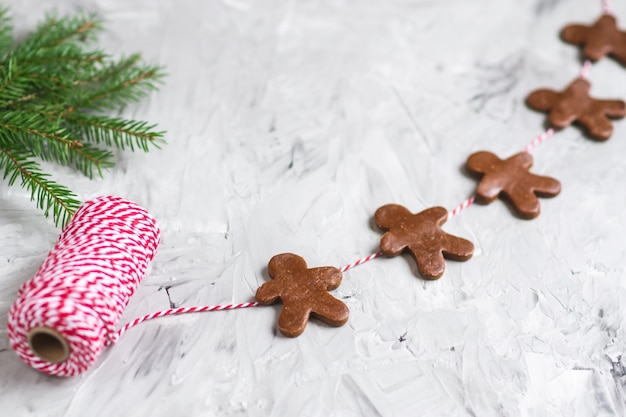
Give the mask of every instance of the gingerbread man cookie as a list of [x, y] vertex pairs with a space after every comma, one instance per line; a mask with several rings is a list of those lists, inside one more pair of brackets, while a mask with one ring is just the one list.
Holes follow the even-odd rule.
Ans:
[[572, 82], [566, 89], [561, 92], [548, 89], [541, 89], [533, 91], [527, 98], [527, 102], [530, 107], [538, 111], [549, 112], [549, 123], [556, 128], [564, 128], [576, 121], [586, 128], [591, 136], [598, 140], [607, 140], [612, 134], [613, 126], [609, 118], [621, 118], [626, 116], [626, 103], [622, 100], [599, 100], [589, 97], [590, 84], [587, 80], [580, 78]]
[[311, 314], [330, 326], [341, 326], [347, 322], [349, 315], [349, 310], [345, 304], [331, 295], [328, 291], [336, 289], [340, 285], [342, 278], [340, 270], [334, 267], [321, 267], [308, 269], [305, 260], [298, 255], [287, 253], [274, 256], [269, 262], [268, 271], [272, 279], [258, 288], [255, 298], [260, 304], [269, 305], [280, 299], [283, 305], [278, 322], [279, 329], [286, 337], [295, 337], [300, 335], [304, 330]]
[[614, 16], [608, 14], [604, 14], [591, 26], [576, 24], [567, 25], [561, 32], [561, 37], [565, 42], [576, 45], [582, 45], [585, 56], [590, 60], [595, 62], [606, 55], [610, 55], [623, 65], [626, 66], [626, 33], [618, 30], [616, 20]]
[[466, 166], [469, 172], [482, 177], [477, 188], [476, 201], [485, 204], [491, 203], [499, 196], [506, 198], [512, 205], [515, 211], [521, 218], [530, 219], [537, 217], [540, 211], [540, 205], [537, 197], [552, 197], [557, 195], [561, 188], [559, 181], [549, 177], [540, 176], [530, 173], [529, 170], [532, 165], [532, 156], [527, 153], [521, 152], [505, 160], [501, 160], [491, 152], [481, 151], [473, 154], [468, 158]]
[[444, 224], [448, 217], [447, 209], [440, 207], [433, 207], [416, 214], [412, 214], [403, 206], [391, 204], [379, 208], [375, 214], [375, 221], [378, 227], [384, 230], [389, 230], [381, 237], [380, 250], [387, 256], [394, 257], [407, 250], [415, 257], [420, 275], [426, 279], [436, 279], [442, 276], [445, 269], [444, 258], [453, 260], [462, 261], [468, 260], [473, 255], [474, 245], [469, 241], [449, 234], [443, 231], [440, 226]]

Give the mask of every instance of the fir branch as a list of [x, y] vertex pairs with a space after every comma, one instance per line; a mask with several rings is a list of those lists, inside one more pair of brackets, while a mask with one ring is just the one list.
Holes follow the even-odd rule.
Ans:
[[31, 113], [6, 111], [0, 113], [0, 131], [4, 130], [11, 133], [10, 139], [4, 139], [0, 135], [0, 143], [4, 142], [28, 150], [41, 159], [67, 165], [71, 165], [90, 178], [94, 177], [94, 169], [102, 178], [102, 170], [113, 167], [112, 159], [113, 155], [110, 151], [101, 149], [82, 142], [78, 139], [77, 131], [70, 126], [66, 127], [62, 126], [57, 116], [56, 120], [54, 114], [35, 112]]
[[158, 89], [158, 85], [163, 77], [162, 68], [158, 66], [148, 65], [119, 65], [117, 71], [113, 68], [109, 69], [106, 74], [95, 74], [95, 78], [102, 80], [96, 90], [74, 103], [75, 107], [89, 109], [95, 111], [102, 111], [111, 110], [122, 107], [131, 102], [136, 102], [147, 95], [150, 92]]
[[104, 111], [116, 110], [138, 100], [157, 88], [163, 76], [161, 67], [142, 63], [138, 54], [112, 61], [102, 50], [85, 48], [100, 29], [100, 21], [93, 16], [81, 16], [70, 18], [47, 17], [37, 30], [16, 47], [12, 48], [11, 30], [4, 11], [0, 9], [0, 168], [11, 186], [20, 177], [22, 186], [31, 192], [31, 196], [46, 215], [52, 214], [55, 224], [64, 224], [79, 204], [69, 189], [52, 181], [41, 170], [35, 159], [55, 162], [73, 167], [90, 178], [113, 166], [113, 152], [94, 145], [134, 150], [139, 149], [146, 151], [163, 143], [164, 132], [157, 130], [154, 124], [103, 115]]
[[67, 121], [67, 128], [74, 131], [77, 135], [82, 137], [87, 141], [94, 143], [103, 143], [108, 146], [114, 146], [120, 149], [130, 148], [133, 152], [137, 147], [145, 152], [149, 151], [151, 145], [159, 149], [164, 142], [163, 137], [165, 132], [161, 131], [155, 131], [156, 125], [149, 124], [144, 121], [136, 121], [104, 116], [96, 116], [75, 112], [72, 112], [63, 114], [63, 118]]
[[94, 177], [94, 168], [100, 178], [103, 176], [103, 170], [114, 167], [113, 154], [110, 150], [101, 149], [92, 145], [83, 143], [80, 147], [73, 148], [69, 154], [68, 162], [85, 175], [91, 179]]
[[[67, 164], [70, 150], [82, 146], [81, 143], [76, 140], [71, 139], [57, 121], [52, 121], [48, 118], [36, 113], [29, 113], [17, 111], [0, 111], [0, 129], [11, 136], [10, 142], [20, 146], [29, 150], [39, 157], [45, 160], [53, 160], [62, 164]], [[8, 143], [4, 139], [3, 142]]]
[[18, 56], [27, 55], [34, 51], [41, 51], [65, 43], [86, 43], [95, 40], [96, 33], [102, 29], [100, 20], [93, 14], [88, 15], [81, 15], [70, 18], [59, 18], [54, 15], [47, 15], [42, 23], [37, 28], [16, 50]]
[[0, 168], [3, 172], [3, 179], [8, 179], [8, 185], [12, 186], [21, 177], [21, 186], [31, 192], [31, 201], [36, 201], [38, 208], [42, 209], [46, 218], [52, 211], [52, 216], [55, 226], [66, 224], [79, 207], [80, 203], [73, 192], [67, 188], [48, 179], [49, 175], [42, 172], [40, 166], [33, 159], [33, 155], [26, 151], [8, 148], [0, 144]]

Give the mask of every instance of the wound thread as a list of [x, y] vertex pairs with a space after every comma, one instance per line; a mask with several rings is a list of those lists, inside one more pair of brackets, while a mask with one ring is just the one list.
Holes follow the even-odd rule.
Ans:
[[33, 278], [23, 284], [14, 303], [9, 311], [8, 332], [11, 347], [28, 365], [45, 373], [58, 376], [73, 376], [86, 371], [95, 361], [103, 348], [115, 341], [116, 327], [130, 298], [135, 291], [158, 247], [160, 232], [155, 220], [139, 205], [118, 197], [100, 197], [83, 204], [62, 232], [57, 242]]

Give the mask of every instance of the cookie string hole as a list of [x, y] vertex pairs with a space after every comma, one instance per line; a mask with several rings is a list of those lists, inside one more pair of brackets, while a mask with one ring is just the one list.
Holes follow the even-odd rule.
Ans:
[[66, 339], [56, 330], [46, 327], [35, 327], [28, 332], [28, 343], [32, 351], [42, 360], [53, 363], [60, 363], [66, 361], [70, 355], [70, 348]]

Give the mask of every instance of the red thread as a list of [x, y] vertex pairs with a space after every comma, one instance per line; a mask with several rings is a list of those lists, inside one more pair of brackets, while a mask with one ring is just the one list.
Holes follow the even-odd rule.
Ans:
[[[137, 204], [118, 197], [100, 197], [83, 204], [63, 231], [54, 247], [33, 278], [22, 285], [17, 298], [9, 312], [8, 331], [11, 346], [28, 365], [45, 373], [60, 376], [73, 376], [86, 371], [95, 361], [103, 348], [116, 340], [116, 327], [130, 298], [135, 291], [156, 251], [160, 240], [160, 230], [151, 215]], [[56, 361], [35, 346], [35, 336], [41, 336], [55, 348], [65, 349], [67, 354], [62, 360]]]
[[554, 134], [554, 130], [553, 128], [549, 128], [546, 132], [543, 133], [538, 136], [530, 143], [525, 147], [523, 151], [526, 153], [530, 153], [532, 150], [545, 141]]
[[587, 79], [591, 66], [591, 61], [589, 60], [585, 60], [582, 66], [579, 76], [583, 79]]
[[377, 252], [362, 258], [356, 261], [341, 268], [339, 269], [342, 273], [362, 264], [378, 257], [382, 255], [382, 252]]
[[475, 199], [473, 196], [463, 202], [458, 206], [448, 213], [448, 220], [453, 217], [460, 213], [460, 212], [468, 207], [474, 203]]
[[157, 318], [173, 315], [204, 312], [215, 311], [238, 309], [260, 306], [260, 304], [256, 302], [248, 302], [244, 303], [208, 306], [183, 307], [161, 311], [146, 315], [135, 319], [125, 325], [115, 334], [114, 341], [115, 343], [129, 329], [143, 322]]

